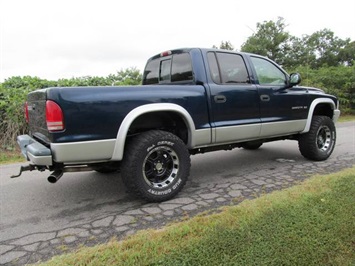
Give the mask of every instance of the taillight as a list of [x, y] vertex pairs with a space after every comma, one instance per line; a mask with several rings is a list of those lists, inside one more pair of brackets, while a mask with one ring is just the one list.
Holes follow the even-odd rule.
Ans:
[[25, 118], [27, 123], [29, 123], [29, 117], [28, 104], [26, 101], [24, 106], [25, 112]]
[[50, 100], [49, 99], [46, 103], [46, 120], [48, 131], [52, 132], [65, 130], [64, 129], [64, 120], [62, 110], [60, 106], [56, 103]]

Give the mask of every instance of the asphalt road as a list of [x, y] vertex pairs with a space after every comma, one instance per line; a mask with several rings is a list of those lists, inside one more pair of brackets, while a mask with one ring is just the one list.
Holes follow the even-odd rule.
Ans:
[[[100, 174], [95, 172], [67, 173], [55, 184], [47, 183], [48, 172], [26, 172], [20, 177], [12, 180], [8, 177], [18, 172], [20, 164], [0, 165], [0, 264], [32, 262], [52, 256], [49, 247], [60, 243], [56, 238], [73, 236], [64, 241], [69, 245], [79, 244], [96, 232], [98, 237], [96, 242], [105, 242], [113, 231], [129, 234], [139, 228], [159, 226], [156, 221], [164, 221], [167, 216], [171, 220], [180, 215], [182, 210], [196, 212], [229, 203], [231, 198], [239, 196], [246, 198], [254, 192], [259, 192], [262, 186], [273, 190], [282, 188], [282, 183], [287, 182], [292, 183], [293, 175], [298, 177], [317, 172], [323, 173], [351, 166], [355, 161], [355, 122], [337, 123], [337, 144], [331, 158], [325, 162], [316, 164], [306, 160], [299, 154], [297, 141], [281, 141], [264, 144], [258, 151], [249, 151], [241, 149], [215, 152], [192, 156], [192, 167], [189, 181], [177, 198], [165, 204], [148, 204], [127, 194], [119, 174]], [[145, 218], [148, 223], [138, 223], [134, 215]]]

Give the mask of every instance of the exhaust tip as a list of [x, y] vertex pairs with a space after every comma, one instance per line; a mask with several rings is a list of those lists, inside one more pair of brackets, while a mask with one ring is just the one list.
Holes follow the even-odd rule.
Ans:
[[55, 171], [47, 178], [48, 182], [53, 183], [55, 183], [62, 177], [63, 173], [62, 171], [58, 170], [56, 171]]

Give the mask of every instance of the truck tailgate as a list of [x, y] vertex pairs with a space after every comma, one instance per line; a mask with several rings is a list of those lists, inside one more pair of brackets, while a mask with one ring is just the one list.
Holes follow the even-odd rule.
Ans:
[[49, 133], [47, 129], [46, 122], [46, 97], [47, 99], [46, 93], [47, 89], [40, 89], [42, 90], [37, 90], [30, 93], [27, 98], [27, 103], [30, 135], [36, 139], [44, 144], [49, 144], [50, 142], [49, 137]]

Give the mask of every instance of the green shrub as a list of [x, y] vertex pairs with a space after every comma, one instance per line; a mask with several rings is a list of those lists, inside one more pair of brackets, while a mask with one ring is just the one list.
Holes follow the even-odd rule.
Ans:
[[91, 77], [91, 76], [67, 79], [60, 79], [57, 81], [50, 81], [36, 77], [27, 76], [21, 77], [17, 76], [6, 79], [3, 83], [0, 83], [0, 148], [5, 149], [12, 149], [16, 144], [16, 137], [21, 134], [24, 134], [28, 130], [24, 115], [24, 104], [28, 93], [34, 90], [50, 87], [88, 86], [102, 86], [137, 85], [141, 83], [142, 79], [142, 75], [137, 68], [130, 68], [118, 71], [116, 74], [112, 74], [107, 77]]
[[48, 87], [55, 86], [55, 82], [41, 79], [37, 77], [24, 76], [26, 77], [11, 77], [0, 84], [0, 141], [2, 149], [14, 146], [14, 142], [17, 135], [22, 134], [27, 131], [27, 127], [24, 115], [24, 103], [25, 103], [27, 94], [33, 90]]
[[302, 85], [307, 86], [311, 86], [323, 89], [326, 93], [331, 94], [337, 96], [340, 102], [340, 108], [343, 114], [355, 114], [355, 65], [352, 66], [324, 67], [317, 69], [312, 69], [307, 66], [301, 66], [296, 68], [293, 72], [299, 72], [302, 77]]

